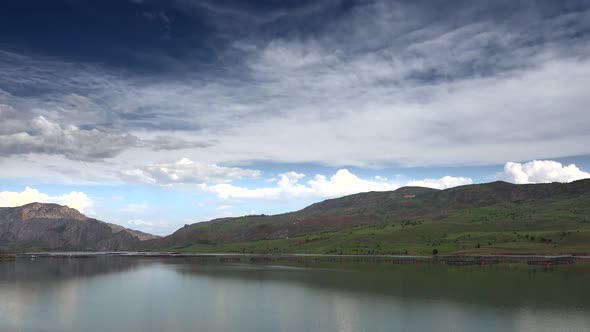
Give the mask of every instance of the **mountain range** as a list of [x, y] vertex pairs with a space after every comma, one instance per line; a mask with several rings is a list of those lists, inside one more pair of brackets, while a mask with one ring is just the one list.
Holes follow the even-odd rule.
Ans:
[[590, 179], [569, 183], [528, 184], [522, 185], [499, 182], [462, 186], [444, 190], [416, 187], [405, 187], [392, 191], [361, 193], [323, 201], [294, 212], [275, 215], [252, 215], [234, 218], [224, 218], [187, 225], [166, 237], [157, 237], [86, 217], [72, 209], [54, 204], [33, 203], [21, 207], [0, 209], [0, 246], [31, 247], [52, 250], [76, 249], [91, 250], [147, 250], [201, 252], [278, 253], [352, 254], [411, 254], [452, 253], [458, 254], [483, 253], [590, 253]]

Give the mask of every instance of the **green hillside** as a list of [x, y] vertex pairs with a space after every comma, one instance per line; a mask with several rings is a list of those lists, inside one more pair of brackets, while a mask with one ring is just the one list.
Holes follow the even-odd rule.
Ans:
[[284, 253], [345, 254], [430, 254], [434, 251], [441, 254], [504, 253], [590, 253], [590, 179], [567, 184], [555, 183], [550, 184], [518, 185], [501, 182], [464, 186], [440, 191], [426, 188], [406, 187], [395, 191], [362, 193], [316, 203], [300, 211], [272, 216], [262, 215], [220, 219], [186, 226], [169, 236], [157, 240], [143, 241], [141, 249], [199, 252]]

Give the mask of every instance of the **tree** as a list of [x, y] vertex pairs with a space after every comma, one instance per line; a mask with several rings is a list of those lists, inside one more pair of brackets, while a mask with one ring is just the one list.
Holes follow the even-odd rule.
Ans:
[[436, 248], [432, 250], [432, 254], [435, 255], [439, 254], [438, 253], [438, 248], [437, 250]]

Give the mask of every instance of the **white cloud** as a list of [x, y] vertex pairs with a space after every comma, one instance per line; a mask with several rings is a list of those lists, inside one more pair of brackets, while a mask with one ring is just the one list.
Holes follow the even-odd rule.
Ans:
[[558, 162], [550, 160], [536, 160], [523, 163], [507, 162], [504, 167], [504, 171], [496, 175], [497, 179], [519, 184], [532, 183], [566, 182], [570, 182], [581, 179], [590, 178], [590, 173], [582, 171], [574, 164], [565, 166]]
[[227, 183], [210, 186], [209, 190], [216, 192], [221, 198], [259, 198], [263, 199], [285, 197], [301, 197], [313, 195], [313, 190], [305, 185], [298, 183], [305, 175], [301, 173], [291, 172], [279, 174], [279, 179], [276, 184], [276, 187], [271, 187], [251, 189], [235, 186]]
[[340, 169], [332, 176], [329, 179], [322, 175], [316, 175], [313, 179], [308, 182], [310, 188], [321, 196], [324, 197], [330, 197], [341, 196], [358, 192], [375, 191], [380, 191], [393, 190], [398, 188], [400, 184], [377, 181], [363, 180], [346, 169]]
[[173, 163], [160, 163], [137, 167], [133, 169], [127, 170], [122, 173], [124, 177], [152, 185], [192, 184], [200, 184], [213, 182], [222, 183], [243, 178], [255, 178], [261, 175], [259, 170], [244, 169], [236, 167], [225, 167], [212, 164], [201, 163], [195, 162], [187, 158], [183, 158]]
[[152, 226], [156, 225], [152, 222], [146, 221], [142, 219], [131, 219], [133, 220], [129, 220], [126, 222], [130, 225], [137, 226]]
[[72, 191], [72, 192], [58, 196], [51, 196], [41, 192], [33, 188], [27, 187], [21, 192], [14, 192], [6, 191], [0, 192], [0, 206], [9, 207], [21, 206], [26, 204], [35, 202], [48, 203], [55, 203], [68, 206], [77, 210], [82, 213], [93, 205], [93, 201], [83, 192]]
[[346, 169], [341, 169], [329, 178], [323, 175], [318, 174], [304, 184], [299, 181], [306, 176], [301, 173], [291, 172], [279, 174], [279, 180], [275, 187], [267, 187], [250, 189], [229, 184], [221, 184], [209, 186], [208, 189], [216, 193], [222, 198], [272, 199], [283, 198], [320, 197], [337, 197], [361, 192], [394, 190], [404, 185], [408, 185], [428, 187], [439, 189], [443, 189], [473, 183], [471, 178], [445, 176], [439, 179], [428, 179], [417, 181], [411, 181], [407, 183], [391, 182], [387, 182], [382, 176], [375, 180], [365, 180], [352, 173]]
[[33, 202], [45, 202], [48, 200], [49, 196], [27, 186], [22, 192], [12, 192], [6, 191], [0, 192], [0, 206], [6, 207], [10, 207], [21, 206]]
[[460, 177], [445, 176], [439, 179], [426, 179], [422, 180], [412, 181], [406, 184], [408, 186], [412, 186], [425, 187], [437, 189], [444, 189], [459, 186], [473, 184], [472, 178]]
[[71, 193], [55, 197], [50, 197], [49, 201], [68, 206], [77, 210], [82, 213], [87, 212], [88, 208], [90, 208], [93, 204], [93, 202], [85, 193], [81, 192], [72, 191]]

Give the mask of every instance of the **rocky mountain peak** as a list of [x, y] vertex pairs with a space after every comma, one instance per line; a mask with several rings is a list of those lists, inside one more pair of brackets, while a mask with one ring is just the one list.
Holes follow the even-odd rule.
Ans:
[[34, 219], [65, 219], [83, 221], [88, 219], [88, 218], [76, 210], [68, 207], [57, 204], [35, 203], [31, 203], [21, 207], [19, 212], [20, 218], [23, 221]]

